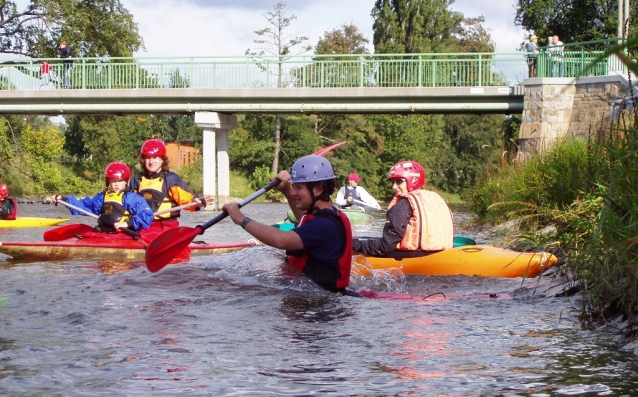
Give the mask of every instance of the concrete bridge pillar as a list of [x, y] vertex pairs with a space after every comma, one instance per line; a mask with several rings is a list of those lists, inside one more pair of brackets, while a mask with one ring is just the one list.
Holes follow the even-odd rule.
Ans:
[[[215, 112], [195, 112], [195, 122], [197, 126], [203, 129], [203, 195], [209, 201], [214, 199], [215, 205], [206, 208], [219, 211], [222, 205], [229, 201], [230, 193], [230, 177], [228, 147], [228, 131], [237, 127], [237, 118], [233, 115]], [[214, 172], [217, 171], [217, 179]]]

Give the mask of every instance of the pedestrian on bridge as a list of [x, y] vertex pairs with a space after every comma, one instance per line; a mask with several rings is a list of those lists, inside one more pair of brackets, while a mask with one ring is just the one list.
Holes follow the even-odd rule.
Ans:
[[538, 47], [538, 37], [535, 35], [531, 35], [529, 41], [525, 45], [526, 51], [528, 52], [527, 56], [528, 70], [528, 77], [533, 78], [537, 77], [537, 60], [539, 52]]
[[66, 41], [62, 40], [59, 45], [58, 53], [57, 58], [65, 59], [63, 62], [63, 88], [71, 88], [70, 81], [70, 76], [73, 65], [73, 61], [69, 59], [73, 57], [73, 53], [71, 49], [67, 45]]

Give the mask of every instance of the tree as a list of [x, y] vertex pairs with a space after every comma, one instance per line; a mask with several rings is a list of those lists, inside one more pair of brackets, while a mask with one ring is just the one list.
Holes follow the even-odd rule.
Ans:
[[[282, 87], [283, 68], [283, 64], [290, 56], [293, 53], [294, 49], [308, 39], [306, 36], [300, 36], [297, 34], [286, 34], [286, 31], [297, 17], [293, 14], [289, 16], [285, 3], [279, 2], [274, 7], [274, 11], [267, 12], [264, 16], [270, 26], [254, 32], [259, 36], [263, 38], [253, 40], [255, 44], [259, 44], [260, 53], [255, 53], [248, 49], [245, 55], [252, 55], [258, 57], [268, 54], [277, 56], [277, 87]], [[274, 175], [278, 172], [279, 164], [279, 157], [281, 149], [281, 116], [277, 115], [275, 121], [274, 132], [275, 130], [274, 143], [273, 159], [271, 171]], [[302, 53], [311, 49], [310, 45], [302, 48], [298, 53]]]
[[485, 17], [481, 15], [481, 16], [474, 18], [465, 18], [455, 31], [456, 42], [454, 46], [455, 48], [454, 52], [470, 53], [475, 52], [494, 52], [495, 48], [495, 44], [491, 38], [491, 36], [482, 25], [485, 21]]
[[[618, 34], [618, 1], [594, 0], [518, 0], [516, 7], [515, 24], [520, 26], [542, 38], [554, 35], [558, 35], [564, 43], [577, 42], [615, 38]], [[637, 23], [638, 3], [630, 2], [629, 36], [634, 36], [638, 31]]]
[[355, 25], [351, 24], [343, 24], [340, 29], [335, 29], [325, 32], [323, 38], [320, 39], [315, 47], [315, 54], [319, 55], [342, 54], [368, 54], [369, 52], [366, 46], [369, 42]]
[[377, 0], [371, 14], [374, 20], [373, 27], [374, 33], [373, 42], [375, 49], [375, 53], [410, 53], [447, 52], [454, 42], [454, 33], [463, 19], [463, 14], [447, 9], [454, 0], [419, 0], [415, 1], [395, 0]]
[[59, 40], [64, 39], [75, 52], [75, 56], [90, 57], [100, 57], [104, 56], [121, 57], [132, 56], [134, 52], [144, 47], [142, 39], [139, 35], [137, 25], [133, 20], [133, 16], [124, 8], [119, 0], [31, 0], [23, 11], [19, 11], [15, 1], [0, 1], [0, 52], [25, 55], [32, 57], [56, 57]]

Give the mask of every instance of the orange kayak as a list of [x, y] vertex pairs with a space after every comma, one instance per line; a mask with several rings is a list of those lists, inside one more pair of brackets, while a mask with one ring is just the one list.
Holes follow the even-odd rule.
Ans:
[[400, 269], [405, 275], [457, 275], [499, 277], [534, 277], [557, 264], [558, 259], [554, 254], [543, 252], [538, 253], [524, 252], [519, 252], [497, 247], [480, 245], [467, 245], [449, 249], [421, 257], [400, 259], [375, 257], [356, 255], [353, 262], [353, 272], [363, 275], [371, 274], [374, 270]]

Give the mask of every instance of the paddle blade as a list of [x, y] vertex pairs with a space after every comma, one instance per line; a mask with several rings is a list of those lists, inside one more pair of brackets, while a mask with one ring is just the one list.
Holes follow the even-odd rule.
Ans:
[[172, 228], [165, 231], [152, 240], [147, 249], [145, 259], [145, 263], [149, 272], [156, 272], [160, 270], [173, 260], [175, 257], [191, 243], [196, 236], [204, 232], [200, 225], [194, 228], [182, 226], [180, 227]]
[[66, 239], [75, 237], [79, 234], [91, 232], [95, 229], [93, 227], [85, 224], [69, 224], [45, 231], [43, 234], [44, 241], [61, 241]]
[[346, 141], [344, 141], [321, 149], [314, 153], [314, 155], [317, 155], [322, 156], [336, 148], [346, 143]]

